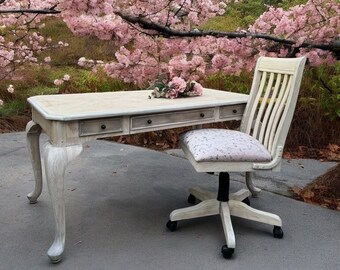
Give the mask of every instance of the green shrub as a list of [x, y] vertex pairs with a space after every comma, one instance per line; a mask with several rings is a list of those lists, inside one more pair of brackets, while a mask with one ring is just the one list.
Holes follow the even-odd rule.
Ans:
[[20, 99], [16, 99], [5, 103], [3, 106], [0, 106], [0, 117], [12, 116], [21, 115], [25, 113], [27, 109], [27, 105], [25, 101]]
[[301, 97], [301, 105], [309, 104], [311, 106], [316, 107], [320, 107], [322, 114], [332, 120], [339, 119], [340, 117], [340, 63], [338, 62], [333, 66], [322, 65], [316, 68], [310, 68], [305, 70], [304, 79], [302, 83]]
[[235, 92], [241, 93], [248, 94], [251, 87], [252, 79], [252, 74], [248, 72], [242, 72], [238, 75], [235, 75], [217, 74], [209, 76], [205, 82], [204, 81], [204, 86], [208, 88], [217, 89]]
[[297, 5], [306, 4], [308, 0], [284, 0], [280, 1], [275, 1], [278, 2], [277, 5], [279, 7], [281, 7], [285, 9], [289, 9], [289, 8]]

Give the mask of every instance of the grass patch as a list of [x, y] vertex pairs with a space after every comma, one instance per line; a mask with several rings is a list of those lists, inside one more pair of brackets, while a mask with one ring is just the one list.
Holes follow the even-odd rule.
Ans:
[[274, 1], [279, 3], [276, 4], [278, 5], [276, 6], [281, 7], [286, 10], [290, 8], [291, 7], [299, 5], [306, 4], [308, 0], [282, 0], [280, 1]]
[[200, 29], [203, 30], [228, 31], [235, 31], [239, 28], [243, 29], [247, 29], [251, 25], [252, 25], [259, 16], [268, 10], [268, 6], [281, 7], [286, 10], [296, 5], [305, 4], [308, 0], [243, 0], [236, 3], [229, 3], [227, 6], [226, 13], [222, 16], [217, 16], [213, 18], [203, 25]]
[[[30, 107], [26, 100], [29, 96], [68, 93], [106, 92], [111, 91], [117, 91], [133, 89], [138, 89], [134, 85], [125, 83], [111, 78], [108, 76], [101, 70], [95, 73], [89, 70], [82, 69], [78, 67], [68, 66], [55, 66], [51, 67], [35, 67], [23, 69], [18, 72], [15, 81], [6, 80], [0, 81], [0, 99], [4, 100], [4, 105], [0, 107], [0, 116], [11, 116], [24, 114], [30, 111]], [[66, 74], [70, 75], [70, 80], [65, 82], [61, 85], [57, 87], [54, 83], [54, 80], [64, 78], [62, 77]], [[15, 89], [13, 94], [7, 92], [7, 88], [9, 84], [13, 84]]]
[[67, 26], [61, 19], [51, 17], [44, 20], [45, 26], [41, 31], [43, 36], [52, 38], [53, 42], [57, 43], [60, 41], [70, 44], [68, 46], [61, 49], [58, 48], [45, 51], [40, 55], [42, 59], [47, 56], [51, 55], [52, 60], [51, 64], [54, 66], [77, 66], [78, 60], [81, 57], [85, 57], [90, 59], [99, 60], [108, 60], [113, 59], [116, 47], [114, 45], [112, 41], [106, 41], [100, 40], [93, 36], [88, 37], [76, 36], [69, 30]]
[[236, 30], [240, 25], [240, 20], [242, 20], [238, 17], [226, 16], [218, 16], [216, 17], [215, 17], [210, 20], [202, 26], [199, 28], [202, 30], [208, 30], [223, 31], [227, 32], [228, 31], [236, 31]]
[[25, 101], [21, 99], [14, 99], [16, 100], [12, 100], [6, 103], [2, 106], [0, 106], [0, 117], [14, 116], [19, 115], [25, 114], [25, 113], [27, 110], [27, 106]]
[[240, 93], [249, 94], [252, 82], [252, 74], [249, 73], [244, 71], [239, 74], [240, 75], [235, 75], [217, 74], [209, 76], [205, 82], [204, 81], [204, 86], [208, 88], [219, 89], [227, 91], [237, 92]]

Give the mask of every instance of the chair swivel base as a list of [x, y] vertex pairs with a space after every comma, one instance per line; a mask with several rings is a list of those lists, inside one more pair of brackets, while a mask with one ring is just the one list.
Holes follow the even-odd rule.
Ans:
[[236, 216], [247, 219], [264, 223], [274, 225], [273, 234], [275, 238], [283, 238], [283, 232], [281, 228], [281, 219], [276, 215], [254, 209], [240, 201], [230, 200], [227, 202], [221, 202], [215, 199], [205, 201], [193, 206], [181, 209], [174, 210], [170, 215], [170, 219], [165, 226], [171, 231], [175, 231], [177, 228], [178, 222], [176, 221], [194, 218], [219, 214], [221, 215], [226, 241], [226, 245], [222, 246], [221, 252], [226, 259], [231, 258], [234, 252], [235, 246], [235, 237], [230, 216]]
[[[177, 221], [194, 218], [216, 215], [219, 214], [221, 217], [226, 241], [226, 245], [222, 246], [221, 251], [224, 258], [228, 259], [233, 256], [236, 245], [235, 236], [231, 221], [231, 216], [235, 216], [267, 224], [274, 225], [273, 234], [275, 238], [283, 238], [283, 232], [281, 228], [282, 224], [281, 218], [276, 215], [255, 209], [243, 202], [251, 193], [247, 190], [243, 189], [230, 195], [229, 201], [223, 202], [216, 199], [207, 199], [193, 206], [175, 210], [171, 212], [169, 220], [166, 225], [170, 231], [175, 231], [178, 225]], [[190, 192], [192, 192], [196, 195], [191, 194], [191, 199], [202, 198], [202, 192], [205, 193], [203, 197], [208, 198], [212, 196], [212, 193], [206, 192], [199, 189], [191, 189]]]
[[[190, 193], [187, 200], [189, 204], [196, 204], [197, 200], [201, 201], [209, 199], [212, 199], [216, 197], [216, 194], [212, 192], [204, 190], [199, 187], [194, 187], [196, 188], [190, 188], [189, 191]], [[237, 200], [241, 201], [249, 206], [250, 206], [250, 201], [248, 193], [245, 192], [245, 189], [241, 189], [241, 190], [237, 192], [230, 195], [231, 199]], [[244, 199], [242, 198], [245, 197]]]

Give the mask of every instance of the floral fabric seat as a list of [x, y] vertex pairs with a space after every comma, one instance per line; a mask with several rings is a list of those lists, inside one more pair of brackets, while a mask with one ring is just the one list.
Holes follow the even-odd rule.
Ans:
[[202, 129], [200, 130], [195, 130], [187, 132], [181, 135], [181, 141], [183, 146], [187, 148], [192, 155], [196, 162], [206, 162], [221, 161], [240, 162], [244, 161], [249, 162], [254, 162], [269, 161], [272, 159], [271, 155], [265, 147], [256, 139], [248, 134], [237, 131], [220, 129]]

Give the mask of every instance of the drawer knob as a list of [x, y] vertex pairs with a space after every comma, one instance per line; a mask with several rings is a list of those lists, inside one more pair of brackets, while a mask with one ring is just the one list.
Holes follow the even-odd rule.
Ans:
[[237, 113], [237, 110], [235, 109], [231, 112], [236, 113]]
[[106, 125], [104, 124], [102, 124], [101, 127], [102, 130], [105, 130], [106, 129]]
[[205, 116], [205, 114], [204, 113], [200, 113], [200, 115], [203, 119]]
[[148, 124], [151, 124], [152, 122], [151, 118], [150, 120], [149, 118], [147, 121]]

